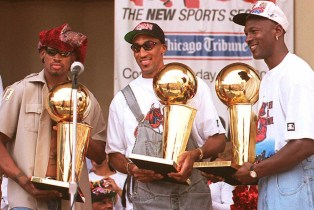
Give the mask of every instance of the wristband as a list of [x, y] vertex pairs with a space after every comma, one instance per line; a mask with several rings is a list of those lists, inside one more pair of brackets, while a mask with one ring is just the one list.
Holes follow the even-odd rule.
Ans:
[[202, 147], [200, 147], [196, 149], [200, 151], [199, 160], [200, 161], [203, 159], [204, 155], [203, 150], [201, 148]]
[[126, 165], [126, 170], [129, 175], [132, 175], [129, 169], [129, 165], [133, 163], [132, 162], [128, 162]]

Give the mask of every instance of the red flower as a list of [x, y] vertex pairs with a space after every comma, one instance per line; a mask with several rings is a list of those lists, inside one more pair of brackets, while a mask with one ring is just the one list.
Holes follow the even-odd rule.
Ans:
[[233, 191], [233, 198], [234, 204], [231, 205], [231, 210], [257, 210], [258, 191], [256, 185], [249, 186], [243, 185], [239, 186], [236, 186], [234, 190]]

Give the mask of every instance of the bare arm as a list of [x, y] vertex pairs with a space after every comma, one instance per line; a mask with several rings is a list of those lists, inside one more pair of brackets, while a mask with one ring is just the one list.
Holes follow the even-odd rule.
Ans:
[[106, 158], [105, 147], [105, 142], [103, 141], [98, 140], [94, 140], [90, 139], [88, 149], [86, 155], [89, 159], [93, 160], [97, 163], [99, 164], [103, 162]]
[[[267, 159], [262, 161], [254, 166], [254, 170], [255, 170], [259, 178], [276, 174], [286, 171], [290, 169], [298, 164], [305, 159], [314, 154], [314, 140], [310, 139], [301, 139], [297, 140], [291, 140], [280, 150], [273, 156]], [[243, 183], [251, 183], [257, 181], [254, 179], [249, 176], [249, 169], [252, 164], [250, 163], [245, 163], [237, 172], [235, 175], [236, 178]]]
[[12, 158], [8, 152], [5, 146], [9, 141], [10, 140], [7, 136], [0, 132], [0, 170], [4, 173], [9, 177], [13, 179], [16, 175], [18, 175], [21, 171], [16, 165]]
[[310, 139], [303, 139], [301, 140], [291, 140], [280, 150], [273, 156], [267, 159], [256, 165], [254, 169], [257, 173], [259, 178], [275, 174], [286, 171], [290, 169], [298, 164], [305, 159], [314, 154], [314, 140]]
[[215, 134], [217, 135], [210, 136], [202, 147], [203, 152], [204, 154], [204, 158], [216, 157], [218, 154], [219, 153], [223, 152], [225, 148], [226, 144], [226, 138], [225, 134]]
[[18, 184], [27, 192], [33, 196], [38, 199], [47, 199], [56, 198], [62, 196], [56, 191], [50, 191], [40, 190], [36, 188], [35, 187], [30, 180], [21, 169], [19, 169], [10, 155], [7, 150], [5, 146], [8, 142], [10, 140], [7, 136], [0, 132], [0, 170], [2, 170], [9, 178], [13, 180]]

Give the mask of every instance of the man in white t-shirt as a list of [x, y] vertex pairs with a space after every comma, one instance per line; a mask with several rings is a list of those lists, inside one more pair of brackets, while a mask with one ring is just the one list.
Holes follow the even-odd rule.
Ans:
[[263, 59], [268, 66], [269, 70], [263, 78], [260, 86], [259, 97], [259, 107], [256, 143], [256, 164], [246, 163], [236, 172], [236, 178], [243, 183], [249, 184], [259, 180], [258, 188], [259, 192], [258, 209], [268, 210], [287, 209], [314, 209], [314, 120], [314, 72], [306, 62], [297, 56], [289, 52], [284, 40], [285, 33], [288, 29], [288, 21], [282, 10], [271, 1], [258, 1], [249, 13], [242, 13], [235, 16], [233, 20], [237, 24], [245, 26], [244, 31], [247, 37], [246, 41], [255, 59]]
[[130, 198], [133, 201], [133, 209], [211, 209], [211, 201], [210, 190], [208, 186], [206, 178], [202, 176], [198, 170], [193, 168], [193, 163], [202, 159], [212, 157], [223, 151], [225, 146], [225, 132], [213, 103], [209, 87], [199, 78], [197, 78], [198, 86], [196, 95], [191, 99], [190, 103], [197, 111], [190, 137], [194, 142], [194, 148], [181, 154], [178, 161], [179, 169], [178, 173], [171, 173], [167, 174], [170, 178], [183, 183], [188, 179], [193, 183], [190, 185], [186, 185], [163, 181], [163, 176], [151, 170], [147, 170], [141, 169], [136, 166], [127, 158], [134, 146], [141, 142], [144, 147], [136, 148], [150, 157], [156, 151], [160, 151], [161, 139], [163, 128], [163, 119], [162, 106], [155, 94], [153, 88], [153, 78], [160, 69], [164, 67], [163, 56], [167, 49], [164, 32], [157, 24], [148, 22], [141, 22], [134, 29], [125, 35], [125, 40], [132, 45], [131, 47], [136, 61], [141, 70], [141, 76], [131, 82], [129, 86], [132, 92], [130, 96], [134, 94], [135, 100], [131, 100], [138, 108], [136, 112], [132, 112], [134, 106], [129, 106], [124, 95], [121, 91], [117, 93], [111, 103], [109, 113], [107, 142], [106, 149], [111, 165], [117, 170], [123, 173], [127, 173], [135, 179], [134, 185], [134, 190]]

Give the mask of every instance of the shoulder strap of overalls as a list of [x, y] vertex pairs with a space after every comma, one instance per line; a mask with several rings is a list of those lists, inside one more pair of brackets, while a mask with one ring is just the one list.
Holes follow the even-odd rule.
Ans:
[[133, 92], [130, 86], [128, 84], [123, 90], [122, 88], [122, 92], [124, 96], [129, 107], [136, 118], [138, 122], [141, 122], [144, 118], [145, 117], [140, 108]]
[[[122, 92], [129, 107], [132, 112], [136, 118], [136, 119], [139, 123], [142, 122], [145, 117], [142, 113], [135, 96], [130, 86], [128, 84], [123, 90], [122, 88]], [[122, 192], [122, 196], [121, 201], [122, 201], [122, 205], [125, 209], [126, 205], [126, 197], [131, 203], [131, 198], [130, 200], [131, 194], [131, 185], [133, 189], [133, 183], [132, 185], [133, 179], [133, 177], [128, 174], [128, 175], [124, 184]]]

